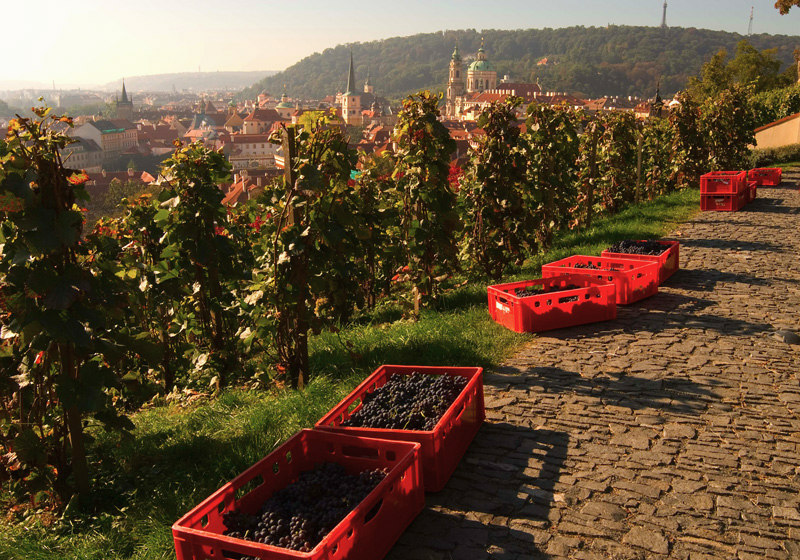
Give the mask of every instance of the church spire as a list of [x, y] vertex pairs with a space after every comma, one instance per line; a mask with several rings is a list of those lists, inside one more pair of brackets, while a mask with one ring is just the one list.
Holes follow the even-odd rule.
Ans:
[[121, 97], [121, 102], [123, 103], [127, 103], [129, 102], [127, 94], [125, 85], [124, 78], [123, 79]]
[[348, 79], [346, 88], [345, 95], [352, 95], [352, 93], [356, 91], [356, 84], [354, 72], [353, 57], [352, 50], [350, 53], [350, 58], [348, 74]]
[[458, 42], [456, 42], [453, 53], [452, 52], [451, 60], [456, 61], [460, 61], [461, 59], [458, 47]]

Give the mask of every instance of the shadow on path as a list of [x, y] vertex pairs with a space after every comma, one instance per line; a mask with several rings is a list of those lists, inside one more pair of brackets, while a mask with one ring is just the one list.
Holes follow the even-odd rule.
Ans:
[[632, 375], [603, 373], [593, 377], [585, 377], [576, 372], [556, 367], [543, 367], [521, 368], [507, 365], [499, 368], [497, 374], [490, 376], [485, 385], [501, 387], [508, 383], [509, 375], [513, 379], [520, 376], [525, 376], [526, 385], [535, 387], [537, 393], [569, 394], [597, 399], [602, 405], [622, 406], [635, 410], [654, 409], [667, 413], [690, 414], [699, 414], [706, 410], [707, 404], [719, 399], [713, 388], [717, 386], [727, 388], [721, 381], [709, 380], [700, 385], [687, 377], [681, 377], [674, 372], [670, 372], [670, 377], [655, 379]]
[[546, 559], [539, 543], [547, 540], [550, 512], [558, 496], [552, 492], [564, 467], [569, 445], [569, 436], [566, 432], [525, 428], [506, 423], [487, 423], [482, 427], [444, 490], [427, 496], [426, 507], [399, 540], [385, 560], [466, 560], [490, 558], [507, 558], [516, 554], [533, 559]]

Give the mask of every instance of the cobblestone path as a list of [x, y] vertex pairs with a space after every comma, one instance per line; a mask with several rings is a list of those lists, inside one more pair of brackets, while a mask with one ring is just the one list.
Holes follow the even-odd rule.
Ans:
[[706, 212], [672, 234], [680, 242], [681, 269], [651, 299], [619, 309], [618, 320], [545, 333], [535, 338], [502, 367], [485, 375], [487, 420], [445, 490], [427, 497], [427, 507], [388, 555], [391, 560], [552, 559], [800, 559], [800, 347], [775, 338], [776, 328], [800, 329], [800, 195], [797, 190], [799, 174], [785, 174], [781, 187], [759, 189], [759, 198], [738, 213]]

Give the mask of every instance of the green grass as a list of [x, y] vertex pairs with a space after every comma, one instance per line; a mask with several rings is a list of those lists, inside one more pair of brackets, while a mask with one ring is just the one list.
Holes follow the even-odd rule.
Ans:
[[[399, 310], [388, 306], [342, 330], [339, 336], [329, 333], [311, 339], [311, 364], [316, 376], [306, 390], [277, 392], [228, 389], [217, 398], [184, 408], [173, 405], [156, 407], [134, 414], [135, 429], [131, 438], [121, 441], [114, 434], [96, 433], [91, 455], [96, 482], [94, 512], [46, 522], [46, 515], [31, 514], [25, 521], [10, 515], [0, 522], [0, 558], [12, 560], [110, 559], [146, 559], [175, 558], [170, 525], [219, 486], [265, 455], [300, 428], [309, 427], [379, 364], [392, 363], [427, 365], [497, 365], [534, 335], [517, 335], [492, 322], [486, 310], [486, 282], [474, 282], [447, 293], [436, 310], [424, 311], [417, 323], [401, 320]], [[508, 280], [537, 277], [541, 264], [573, 254], [597, 254], [612, 242], [629, 238], [656, 238], [668, 233], [698, 210], [699, 194], [695, 189], [669, 195], [654, 202], [633, 207], [613, 217], [601, 219], [589, 230], [559, 236], [550, 252], [530, 260]], [[358, 357], [355, 363], [341, 341], [350, 341]]]

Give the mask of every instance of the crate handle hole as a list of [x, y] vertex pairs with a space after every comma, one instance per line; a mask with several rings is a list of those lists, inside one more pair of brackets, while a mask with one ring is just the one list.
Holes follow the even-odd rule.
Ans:
[[285, 456], [287, 464], [292, 462], [292, 455], [291, 451], [288, 451]]
[[364, 525], [368, 524], [371, 520], [375, 518], [379, 512], [383, 504], [384, 499], [380, 499], [366, 514], [364, 518]]
[[247, 482], [235, 490], [235, 500], [239, 500], [252, 491], [264, 483], [262, 475], [258, 474]]
[[209, 521], [208, 515], [204, 515], [201, 519], [200, 521], [201, 527], [205, 528], [208, 525]]
[[347, 532], [347, 534], [346, 534], [348, 538], [352, 538], [354, 533], [353, 529], [351, 527]]
[[552, 305], [552, 300], [550, 299], [549, 298], [546, 302], [546, 304], [549, 305], [547, 306]]
[[359, 446], [354, 446], [342, 446], [342, 454], [349, 457], [362, 458], [378, 458], [379, 454], [377, 449]]
[[217, 510], [220, 514], [224, 511], [225, 507], [225, 503], [224, 502], [220, 502], [217, 506]]
[[353, 415], [352, 414], [355, 410], [357, 408], [361, 405], [361, 399], [360, 397], [356, 399], [348, 406], [347, 411], [348, 416], [349, 415]]
[[534, 307], [540, 307], [540, 303], [541, 302], [538, 301], [534, 302]]

